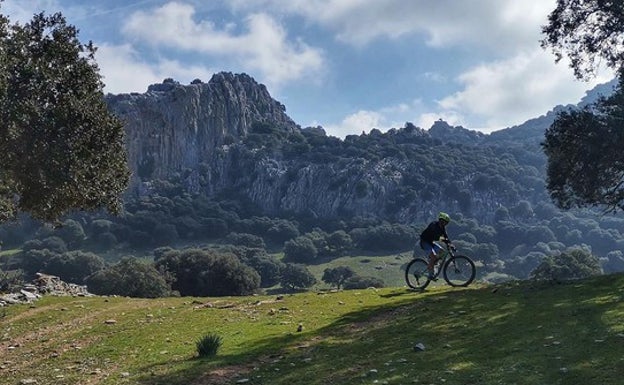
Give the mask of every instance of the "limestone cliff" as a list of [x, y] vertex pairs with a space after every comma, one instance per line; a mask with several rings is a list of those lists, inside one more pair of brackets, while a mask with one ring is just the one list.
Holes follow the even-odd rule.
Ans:
[[[522, 194], [543, 195], [543, 188], [531, 192], [520, 185], [511, 189], [493, 180], [489, 170], [501, 168], [504, 178], [525, 173], [516, 169], [523, 167], [499, 155], [509, 150], [483, 149], [478, 145], [484, 138], [483, 134], [437, 122], [432, 134], [407, 122], [404, 128], [389, 130], [386, 134], [374, 129], [368, 134], [351, 135], [343, 140], [327, 136], [321, 127], [302, 129], [289, 118], [283, 105], [272, 98], [265, 87], [244, 74], [218, 73], [207, 84], [197, 80], [187, 86], [169, 79], [149, 87], [148, 92], [106, 96], [110, 109], [126, 123], [129, 164], [133, 174], [129, 194], [142, 194], [154, 187], [159, 180], [175, 181], [176, 185], [190, 192], [251, 202], [265, 215], [273, 216], [288, 213], [323, 218], [346, 216], [371, 216], [400, 222], [425, 221], [438, 209], [472, 212], [486, 222], [500, 205], [513, 205]], [[483, 167], [481, 159], [491, 158], [494, 166]], [[493, 186], [498, 189], [473, 189], [477, 185]], [[449, 146], [443, 142], [457, 143]]]
[[284, 106], [272, 98], [266, 88], [245, 74], [217, 73], [207, 84], [197, 80], [189, 85], [182, 85], [170, 79], [166, 79], [162, 84], [152, 84], [144, 94], [137, 93], [116, 95], [107, 95], [107, 102], [111, 110], [125, 122], [130, 169], [133, 171], [132, 187], [136, 187], [142, 182], [154, 179], [168, 179], [172, 174], [187, 170], [198, 170], [200, 164], [214, 161], [216, 150], [245, 136], [254, 122], [269, 122], [287, 131], [297, 130], [297, 125], [286, 115]]

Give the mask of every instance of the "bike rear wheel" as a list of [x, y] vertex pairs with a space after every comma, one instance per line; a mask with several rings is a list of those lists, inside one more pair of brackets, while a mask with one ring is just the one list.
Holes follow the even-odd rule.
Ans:
[[428, 271], [427, 267], [428, 263], [425, 259], [421, 258], [416, 258], [409, 262], [405, 270], [405, 280], [407, 284], [410, 288], [422, 290], [426, 288], [430, 282], [428, 278]]
[[476, 268], [474, 262], [468, 257], [460, 255], [456, 255], [445, 263], [443, 270], [445, 281], [451, 286], [455, 287], [468, 286], [474, 279], [476, 275]]

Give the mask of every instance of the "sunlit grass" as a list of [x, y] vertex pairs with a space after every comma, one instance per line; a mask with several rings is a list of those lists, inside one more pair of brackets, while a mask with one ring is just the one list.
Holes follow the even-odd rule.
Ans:
[[[147, 299], [46, 297], [32, 305], [10, 306], [0, 321], [0, 349], [2, 356], [0, 368], [0, 384], [14, 384], [31, 379], [40, 384], [228, 384], [232, 383], [315, 385], [330, 384], [480, 384], [566, 384], [594, 383], [619, 385], [624, 367], [624, 304], [620, 299], [624, 293], [624, 275], [614, 275], [566, 284], [508, 283], [493, 287], [478, 285], [463, 289], [453, 289], [441, 284], [421, 293], [398, 287], [347, 291], [286, 295], [280, 300], [275, 296]], [[209, 332], [223, 337], [218, 354], [207, 360], [198, 360], [196, 342]], [[413, 348], [419, 342], [426, 348], [422, 352]]]

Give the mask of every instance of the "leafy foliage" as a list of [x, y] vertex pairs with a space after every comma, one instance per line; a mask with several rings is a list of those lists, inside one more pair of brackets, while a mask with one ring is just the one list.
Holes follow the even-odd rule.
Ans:
[[78, 40], [76, 28], [67, 24], [61, 13], [46, 17], [42, 12], [24, 25], [10, 25], [7, 19], [0, 17], [0, 49], [3, 55], [0, 64], [0, 151], [3, 155], [0, 161], [0, 220], [12, 219], [21, 211], [29, 212], [34, 217], [50, 221], [73, 209], [92, 210], [103, 206], [114, 212], [120, 209], [120, 195], [127, 186], [129, 176], [123, 139], [124, 135], [122, 123], [108, 112], [103, 96], [103, 86], [94, 57], [96, 49], [91, 43], [83, 44]]
[[99, 271], [86, 278], [86, 282], [88, 289], [91, 293], [101, 295], [119, 295], [131, 297], [146, 298], [154, 298], [168, 296], [170, 293], [170, 287], [162, 275], [157, 271], [153, 265], [132, 257], [124, 257], [117, 263], [105, 269]]
[[235, 255], [227, 253], [218, 253], [212, 250], [189, 249], [185, 250], [174, 250], [167, 252], [156, 260], [156, 268], [171, 275], [175, 279], [171, 287], [183, 296], [209, 296], [248, 295], [252, 294], [260, 287], [260, 276], [254, 269], [241, 263]]
[[360, 276], [356, 275], [347, 279], [344, 284], [344, 288], [348, 290], [357, 289], [363, 289], [372, 287], [377, 288], [381, 288], [385, 286], [384, 281], [377, 277], [365, 276]]
[[325, 269], [323, 273], [322, 280], [327, 283], [336, 286], [339, 290], [344, 283], [344, 282], [356, 274], [350, 267], [346, 266], [337, 266], [339, 267]]
[[624, 156], [621, 149], [624, 144], [624, 75], [624, 71], [620, 77], [620, 81], [616, 91], [612, 96], [600, 100], [592, 107], [560, 113], [545, 135], [544, 150], [548, 158], [547, 175], [548, 188], [554, 201], [562, 208], [581, 207], [587, 205], [603, 205], [611, 210], [624, 209], [624, 189], [622, 185], [624, 178]]
[[558, 255], [546, 258], [531, 274], [533, 278], [537, 279], [553, 281], [561, 281], [575, 279], [586, 278], [590, 276], [602, 274], [602, 270], [600, 266], [599, 259], [586, 250], [580, 249], [572, 249]]
[[296, 290], [305, 289], [310, 287], [317, 283], [317, 281], [313, 274], [307, 269], [305, 265], [301, 264], [287, 263], [283, 269], [281, 275], [280, 283], [282, 287], [291, 290]]
[[211, 333], [204, 336], [197, 341], [196, 346], [197, 352], [200, 357], [211, 357], [217, 354], [218, 351], [222, 344], [222, 337], [215, 333]]
[[311, 239], [305, 236], [300, 236], [296, 238], [286, 242], [284, 245], [284, 256], [287, 261], [296, 262], [310, 262], [318, 256], [318, 250]]
[[105, 261], [99, 256], [93, 253], [80, 251], [72, 251], [52, 256], [41, 270], [45, 273], [57, 276], [64, 281], [79, 284], [83, 284], [87, 277], [105, 268], [106, 266]]
[[624, 47], [622, 43], [624, 39], [624, 4], [620, 1], [588, 0], [558, 0], [556, 8], [549, 15], [548, 24], [542, 28], [542, 32], [546, 35], [541, 44], [543, 48], [551, 48], [558, 62], [566, 55], [570, 58], [570, 65], [578, 79], [586, 79], [594, 75], [597, 65], [602, 62], [615, 69], [619, 69], [624, 62]]

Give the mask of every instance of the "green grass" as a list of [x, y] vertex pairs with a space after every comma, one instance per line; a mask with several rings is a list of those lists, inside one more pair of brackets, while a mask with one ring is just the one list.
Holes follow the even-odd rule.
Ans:
[[401, 268], [411, 260], [411, 252], [399, 254], [394, 254], [382, 256], [349, 256], [333, 259], [327, 262], [319, 264], [307, 266], [311, 273], [321, 282], [324, 270], [328, 268], [334, 268], [340, 266], [348, 266], [357, 274], [361, 276], [369, 276], [381, 279], [387, 287], [400, 287], [405, 285], [404, 272]]
[[1, 250], [0, 253], [0, 259], [7, 258], [16, 254], [22, 251], [21, 249], [10, 249], [6, 250]]
[[[423, 293], [394, 288], [286, 295], [281, 301], [272, 296], [209, 298], [174, 298], [147, 300], [120, 298], [63, 298], [47, 297], [30, 306], [9, 306], [0, 321], [0, 384], [16, 384], [26, 379], [36, 380], [38, 384], [324, 384], [442, 384], [447, 385], [532, 384], [621, 384], [624, 368], [624, 275], [612, 275], [559, 285], [540, 284], [528, 282], [454, 289], [440, 284]], [[195, 341], [209, 333], [221, 335], [223, 344], [215, 357], [198, 358]], [[416, 343], [424, 343], [425, 351], [413, 351]]]

